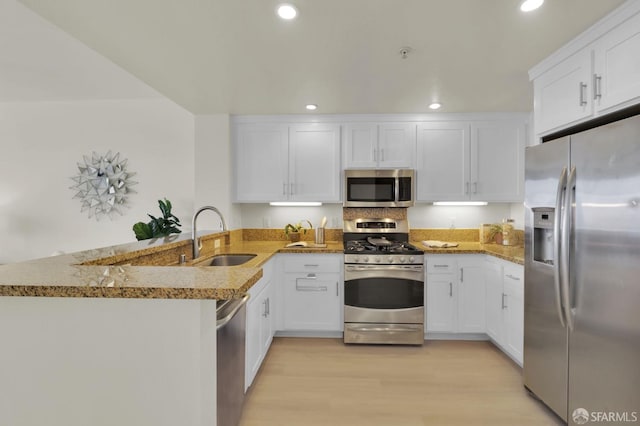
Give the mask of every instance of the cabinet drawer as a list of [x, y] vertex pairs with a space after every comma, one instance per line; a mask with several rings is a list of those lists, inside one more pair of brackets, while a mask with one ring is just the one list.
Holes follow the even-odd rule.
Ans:
[[524, 298], [524, 286], [523, 267], [518, 267], [504, 266], [503, 280], [505, 292], [512, 294], [520, 298]]
[[457, 265], [454, 259], [448, 258], [429, 257], [426, 262], [427, 264], [427, 274], [451, 274], [455, 272]]
[[287, 256], [283, 259], [283, 269], [285, 273], [294, 272], [340, 272], [343, 264], [342, 256], [338, 255], [313, 255], [302, 254]]

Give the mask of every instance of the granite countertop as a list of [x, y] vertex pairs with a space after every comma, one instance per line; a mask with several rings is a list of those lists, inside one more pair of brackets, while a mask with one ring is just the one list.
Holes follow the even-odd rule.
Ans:
[[[178, 265], [177, 260], [170, 266], [135, 266], [135, 260], [141, 256], [150, 256], [173, 248], [190, 252], [190, 236], [182, 234], [174, 238], [132, 243], [0, 266], [0, 296], [77, 297], [122, 298], [205, 299], [227, 299], [240, 297], [262, 277], [262, 265], [278, 252], [295, 253], [343, 253], [342, 242], [328, 242], [327, 248], [285, 248], [286, 241], [243, 241], [205, 252], [196, 262], [189, 261], [184, 265]], [[216, 255], [227, 253], [255, 253], [256, 257], [243, 265], [233, 266], [195, 266]], [[105, 264], [98, 263], [105, 258]]]
[[425, 247], [420, 241], [415, 241], [411, 243], [421, 249], [427, 254], [488, 254], [517, 264], [524, 265], [524, 246], [506, 246], [495, 244], [482, 244], [478, 242], [459, 242], [457, 247], [439, 248], [431, 248]]
[[[78, 297], [119, 298], [208, 299], [228, 299], [242, 297], [262, 276], [262, 266], [277, 253], [343, 253], [343, 241], [328, 241], [326, 247], [286, 247], [287, 241], [234, 240], [216, 249], [203, 250], [203, 255], [194, 262], [190, 258], [185, 265], [178, 265], [178, 253], [191, 253], [190, 234], [181, 235], [159, 240], [149, 240], [0, 266], [0, 296]], [[411, 242], [427, 254], [463, 254], [467, 253], [488, 254], [519, 264], [524, 264], [524, 248], [520, 246], [511, 247], [475, 242], [460, 242], [456, 248], [427, 248], [418, 241]], [[203, 266], [215, 255], [229, 253], [251, 253], [257, 256], [240, 266]], [[137, 261], [145, 256], [154, 260], [144, 266]], [[225, 234], [215, 234], [202, 238], [211, 240]]]

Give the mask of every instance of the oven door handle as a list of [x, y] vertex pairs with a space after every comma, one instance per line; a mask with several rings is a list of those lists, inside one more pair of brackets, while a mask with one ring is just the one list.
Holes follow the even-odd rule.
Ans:
[[423, 265], [345, 265], [345, 271], [353, 272], [366, 271], [412, 271], [419, 272], [423, 271]]

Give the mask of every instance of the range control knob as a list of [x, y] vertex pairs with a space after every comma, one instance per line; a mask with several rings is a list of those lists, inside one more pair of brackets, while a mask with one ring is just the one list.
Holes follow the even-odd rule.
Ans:
[[376, 262], [380, 263], [381, 260], [380, 257], [376, 257], [375, 260]]
[[409, 262], [411, 263], [415, 263], [415, 258], [414, 256], [410, 256], [409, 258]]
[[399, 260], [400, 260], [401, 263], [405, 263], [406, 262], [406, 258], [403, 256], [401, 256]]
[[365, 263], [369, 261], [369, 259], [366, 255], [362, 260], [364, 261], [362, 262], [366, 262]]
[[388, 261], [389, 263], [393, 263], [394, 258], [393, 256], [389, 256]]

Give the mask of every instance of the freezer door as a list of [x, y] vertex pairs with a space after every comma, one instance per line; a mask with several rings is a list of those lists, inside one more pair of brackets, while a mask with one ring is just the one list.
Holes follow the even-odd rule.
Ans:
[[[561, 321], [556, 298], [557, 291], [554, 282], [554, 265], [558, 265], [553, 251], [546, 263], [534, 260], [534, 252], [535, 244], [553, 244], [553, 228], [549, 229], [548, 224], [541, 224], [534, 220], [535, 212], [546, 211], [550, 218], [560, 221], [560, 214], [556, 209], [557, 190], [561, 171], [569, 166], [569, 138], [564, 138], [527, 148], [525, 158], [525, 278], [524, 385], [563, 419], [567, 419], [567, 370], [568, 366], [567, 351], [567, 330]], [[547, 226], [544, 236], [535, 236], [535, 227]]]
[[591, 413], [598, 412], [615, 413], [620, 423], [640, 416], [640, 115], [572, 136], [571, 149], [572, 161], [576, 168], [576, 177], [572, 240], [575, 250], [571, 259], [571, 310], [574, 326], [569, 339], [569, 424], [576, 424], [573, 419], [574, 410], [582, 408]]

